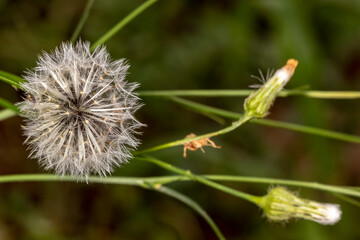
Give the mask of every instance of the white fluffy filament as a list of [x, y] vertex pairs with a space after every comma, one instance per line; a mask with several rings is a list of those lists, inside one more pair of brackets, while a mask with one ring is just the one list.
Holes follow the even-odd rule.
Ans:
[[138, 83], [126, 83], [125, 78], [129, 66], [124, 59], [111, 61], [108, 53], [104, 47], [98, 47], [92, 54], [89, 49], [89, 43], [78, 42], [75, 46], [69, 43], [64, 43], [50, 54], [44, 52], [39, 58], [38, 64], [33, 71], [29, 71], [25, 77], [27, 81], [21, 85], [26, 92], [26, 98], [19, 105], [22, 115], [27, 118], [24, 130], [27, 137], [26, 141], [31, 149], [30, 156], [39, 159], [39, 163], [47, 169], [54, 169], [57, 174], [63, 175], [68, 174], [80, 177], [87, 177], [92, 173], [104, 176], [113, 171], [113, 167], [127, 162], [131, 155], [129, 150], [136, 148], [139, 142], [133, 135], [139, 127], [144, 126], [134, 118], [133, 114], [139, 107], [138, 98], [132, 91], [137, 88]]

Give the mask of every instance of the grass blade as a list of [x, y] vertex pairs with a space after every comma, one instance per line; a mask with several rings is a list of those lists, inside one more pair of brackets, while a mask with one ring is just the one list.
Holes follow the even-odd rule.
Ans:
[[[89, 183], [100, 183], [109, 184], [124, 185], [137, 186], [159, 192], [174, 198], [180, 201], [191, 208], [201, 216], [203, 217], [205, 221], [209, 224], [220, 240], [224, 240], [225, 238], [215, 223], [202, 207], [190, 198], [168, 187], [157, 184], [162, 181], [163, 177], [157, 178], [125, 177], [108, 177], [106, 178], [93, 176], [88, 179]], [[20, 174], [18, 175], [6, 175], [0, 176], [0, 183], [21, 182], [48, 182], [50, 181], [55, 182], [60, 181], [74, 182], [78, 182], [78, 179], [70, 176], [59, 176], [51, 174]]]
[[74, 43], [78, 37], [89, 15], [89, 13], [93, 4], [95, 0], [88, 0], [87, 4], [80, 19], [80, 20], [77, 25], [71, 37], [71, 39], [70, 41]]
[[20, 83], [25, 80], [22, 79], [22, 78], [10, 73], [3, 71], [0, 70], [0, 80], [1, 80], [11, 85], [17, 89], [21, 89]]
[[[358, 136], [328, 130], [291, 123], [289, 123], [278, 121], [266, 119], [252, 119], [248, 122], [268, 126], [289, 130], [298, 132], [311, 134], [323, 137], [344, 141], [355, 143], [360, 143], [360, 137]], [[171, 97], [169, 99], [196, 112], [206, 113], [210, 114], [214, 114], [231, 119], [238, 119], [242, 114], [234, 112], [216, 108], [177, 97]]]
[[347, 196], [340, 194], [334, 193], [333, 195], [342, 200], [349, 203], [354, 205], [358, 207], [360, 207], [360, 201], [357, 200]]
[[90, 50], [92, 51], [98, 46], [104, 43], [109, 39], [127, 24], [131, 21], [137, 16], [153, 4], [158, 0], [149, 0], [145, 2], [133, 11], [123, 19], [119, 22], [112, 28], [107, 32], [98, 40], [93, 44], [91, 45]]
[[17, 115], [17, 112], [10, 109], [7, 109], [0, 111], [0, 121], [5, 120], [12, 117]]
[[158, 187], [151, 188], [151, 189], [162, 193], [172, 197], [178, 200], [191, 208], [201, 216], [209, 225], [215, 233], [220, 240], [225, 240], [225, 238], [218, 227], [215, 223], [207, 213], [200, 205], [190, 198], [168, 187], [162, 186]]
[[5, 108], [10, 109], [16, 112], [19, 112], [19, 109], [14, 105], [10, 102], [0, 97], [0, 106], [4, 107]]

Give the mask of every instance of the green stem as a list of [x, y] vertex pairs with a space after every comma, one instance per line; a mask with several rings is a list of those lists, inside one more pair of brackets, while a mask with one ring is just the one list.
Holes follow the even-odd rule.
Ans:
[[[266, 119], [256, 119], [254, 118], [249, 121], [252, 123], [279, 128], [294, 131], [305, 133], [312, 134], [333, 139], [355, 143], [360, 143], [360, 137], [358, 136], [333, 131], [295, 124], [272, 120]], [[198, 103], [188, 100], [176, 97], [171, 97], [170, 99], [175, 102], [193, 110], [199, 112], [209, 114], [216, 114], [219, 116], [225, 117], [231, 119], [237, 119], [244, 115], [234, 112], [220, 109], [212, 107], [202, 104]]]
[[[159, 192], [165, 194], [178, 200], [191, 208], [201, 216], [202, 216], [216, 234], [220, 240], [226, 239], [225, 238], [215, 223], [202, 207], [194, 201], [188, 197], [168, 187], [157, 184], [165, 178], [144, 178], [122, 177], [111, 177], [107, 178], [95, 177], [89, 177], [88, 180], [91, 184], [92, 183], [116, 184], [138, 186], [147, 189]], [[59, 176], [47, 174], [23, 174], [19, 175], [10, 175], [0, 176], [0, 183], [19, 182], [26, 182], [30, 181], [34, 182], [53, 181], [61, 181], [78, 182], [78, 179], [73, 177], [67, 176]], [[171, 177], [175, 180], [177, 178]]]
[[[139, 95], [145, 97], [167, 97], [180, 96], [203, 97], [245, 97], [250, 95], [255, 90], [229, 90], [225, 89], [221, 90], [210, 90], [203, 89], [199, 90], [166, 90], [160, 91], [156, 90], [152, 91], [138, 91]], [[360, 99], [360, 91], [329, 91], [307, 90], [284, 90], [279, 93], [279, 97], [298, 96], [303, 96], [311, 98], [328, 99]], [[150, 5], [147, 5], [145, 9], [140, 10], [143, 11], [152, 4], [158, 0], [152, 0], [152, 3], [147, 3], [151, 1], [150, 0], [142, 5], [119, 23], [106, 34], [108, 34], [113, 31], [114, 31], [112, 35], [105, 39], [104, 40], [105, 35], [94, 44], [92, 46], [92, 51], [97, 46], [101, 44], [107, 40], [129, 22], [133, 18], [137, 16], [132, 15], [131, 18], [124, 23], [125, 19], [127, 18], [142, 6], [146, 4], [150, 4]], [[24, 81], [21, 77], [0, 70], [0, 79], [20, 89], [20, 85], [17, 83]], [[120, 29], [115, 29], [116, 26], [120, 25], [121, 22], [122, 24]], [[138, 12], [137, 15], [141, 13], [141, 12]]]
[[23, 79], [13, 74], [3, 71], [0, 70], [0, 80], [1, 80], [9, 84], [18, 89], [21, 89], [21, 85], [20, 84], [23, 80]]
[[159, 187], [155, 184], [155, 189], [151, 189], [162, 193], [170, 196], [189, 206], [201, 216], [202, 216], [212, 229], [220, 240], [225, 240], [225, 238], [218, 227], [215, 223], [203, 208], [197, 203], [193, 200], [186, 196], [170, 188], [166, 187], [163, 186]]
[[259, 205], [261, 201], [262, 197], [255, 196], [250, 194], [246, 193], [227, 187], [215, 182], [209, 180], [198, 175], [196, 175], [192, 173], [188, 170], [184, 170], [167, 163], [151, 157], [135, 157], [136, 160], [140, 160], [149, 162], [161, 167], [172, 172], [179, 174], [186, 177], [190, 180], [192, 180], [196, 181], [213, 188], [227, 193], [237, 197], [241, 198], [257, 205]]
[[340, 194], [334, 193], [335, 196], [344, 201], [354, 205], [358, 207], [360, 207], [360, 201], [354, 199], [350, 197], [346, 196], [342, 194]]
[[[273, 185], [283, 185], [301, 187], [320, 190], [327, 192], [347, 195], [360, 198], [360, 189], [347, 186], [336, 186], [324, 184], [316, 182], [311, 182], [270, 178], [240, 176], [223, 175], [196, 175], [199, 177], [205, 178], [210, 180], [217, 181], [240, 182]], [[89, 183], [117, 184], [136, 185], [142, 185], [146, 182], [156, 184], [166, 184], [178, 181], [193, 181], [194, 179], [187, 176], [173, 176], [151, 177], [109, 177], [105, 178], [93, 176], [88, 178]], [[0, 183], [25, 182], [42, 182], [46, 181], [59, 182], [78, 182], [79, 179], [68, 176], [59, 176], [51, 174], [19, 174], [15, 175], [0, 175]]]
[[313, 127], [303, 126], [297, 124], [282, 122], [272, 120], [264, 119], [254, 119], [250, 122], [262, 125], [280, 128], [295, 131], [321, 136], [338, 140], [350, 142], [355, 143], [360, 143], [360, 137], [358, 136], [342, 133]]
[[[195, 90], [189, 89], [191, 90], [166, 90], [160, 91], [156, 90], [152, 91], [139, 91], [139, 96], [152, 97], [169, 97], [178, 96], [201, 97], [246, 97], [255, 91], [253, 90], [226, 90], [228, 89], [220, 90], [206, 90], [208, 89]], [[305, 90], [284, 90], [279, 93], [279, 97], [298, 96], [302, 96], [311, 98], [328, 99], [360, 99], [360, 91], [327, 91]]]
[[138, 92], [140, 96], [147, 97], [167, 97], [180, 96], [185, 97], [183, 96], [196, 97], [230, 97], [247, 96], [254, 92], [253, 90], [229, 90], [225, 89], [223, 90], [219, 89], [215, 90], [208, 90], [204, 89], [198, 90], [192, 89], [194, 90], [156, 90], [140, 91]]
[[78, 37], [89, 15], [89, 13], [94, 2], [94, 0], [88, 0], [87, 4], [80, 19], [80, 20], [77, 25], [71, 37], [71, 39], [70, 41], [74, 43]]
[[14, 111], [19, 112], [19, 109], [14, 105], [10, 102], [0, 97], [0, 106], [1, 106], [5, 108], [10, 109]]
[[6, 110], [1, 110], [0, 113], [0, 121], [5, 120], [12, 117], [17, 115], [17, 112], [10, 109], [4, 109]]
[[172, 147], [182, 145], [185, 143], [202, 139], [216, 136], [224, 134], [234, 130], [239, 127], [252, 118], [251, 116], [243, 115], [241, 115], [241, 116], [238, 120], [234, 122], [229, 126], [218, 131], [213, 132], [194, 137], [190, 138], [184, 138], [180, 140], [175, 141], [160, 145], [151, 148], [136, 152], [134, 154], [138, 155], [139, 154], [147, 153], [157, 151], [163, 149]]
[[356, 91], [322, 91], [308, 90], [306, 91], [302, 90], [288, 90], [281, 92], [279, 96], [283, 97], [292, 96], [303, 96], [311, 98], [328, 99], [359, 99], [360, 97], [360, 92]]
[[[79, 179], [69, 176], [61, 176], [50, 174], [17, 174], [13, 175], [0, 175], [0, 183], [21, 182], [41, 182], [45, 181], [78, 182]], [[143, 178], [116, 177], [104, 178], [92, 176], [88, 178], [88, 181], [92, 183], [98, 183], [117, 184], [136, 185], [140, 186], [145, 180], [151, 182], [151, 179]], [[157, 179], [154, 180], [157, 182]]]
[[[238, 176], [215, 175], [201, 175], [201, 176], [211, 180], [219, 181], [242, 182], [250, 183], [265, 184], [275, 185], [279, 184], [280, 185], [284, 185], [302, 187], [314, 189], [321, 190], [329, 192], [343, 194], [358, 197], [360, 197], [360, 191], [355, 190], [348, 187], [338, 186], [334, 186], [315, 182], [311, 182], [291, 180], [287, 180], [271, 178], [254, 177]], [[183, 179], [178, 179], [181, 180]]]
[[127, 24], [137, 16], [141, 13], [148, 8], [158, 0], [149, 0], [145, 2], [133, 11], [127, 16], [119, 22], [112, 28], [106, 33], [98, 40], [93, 44], [91, 45], [90, 50], [92, 51], [98, 46], [104, 43], [109, 39]]

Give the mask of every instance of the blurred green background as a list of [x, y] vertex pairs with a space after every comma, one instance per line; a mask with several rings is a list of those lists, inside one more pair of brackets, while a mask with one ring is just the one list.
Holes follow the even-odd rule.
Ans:
[[[141, 90], [196, 89], [244, 89], [257, 81], [249, 76], [258, 74], [258, 70], [276, 69], [284, 65], [288, 58], [299, 59], [299, 65], [287, 88], [294, 88], [306, 85], [319, 90], [360, 90], [360, 1], [322, 0], [307, 1], [293, 0], [257, 0], [251, 1], [229, 0], [159, 0], [156, 4], [139, 16], [105, 44], [114, 59], [126, 57], [131, 65], [129, 80], [141, 83]], [[164, 195], [133, 187], [58, 182], [54, 183], [24, 183], [0, 184], [0, 239], [152, 239], [161, 240], [184, 239], [217, 239], [205, 221], [186, 206]], [[236, 131], [213, 139], [222, 149], [205, 148], [206, 154], [190, 151], [186, 159], [182, 158], [182, 147], [157, 151], [154, 155], [168, 162], [200, 174], [226, 174], [294, 179], [344, 185], [360, 185], [360, 149], [358, 145], [257, 125], [247, 124]], [[338, 239], [347, 240], [360, 239], [360, 212], [358, 208], [322, 192], [293, 188], [304, 197], [341, 204], [344, 218], [335, 226], [325, 226], [301, 220], [286, 225], [269, 223], [258, 208], [242, 200], [193, 182], [172, 184], [171, 186], [194, 199], [208, 211], [228, 239], [295, 239]], [[13, 0], [0, 0], [0, 69], [20, 75], [35, 66], [38, 54], [43, 50], [50, 51], [62, 42], [69, 39], [86, 5], [86, 1], [60, 0], [43, 1]], [[323, 100], [288, 97], [277, 100], [268, 118], [360, 135], [359, 100]], [[181, 138], [192, 132], [199, 134], [216, 130], [223, 127], [211, 120], [160, 98], [143, 97], [145, 105], [136, 115], [148, 127], [143, 129], [141, 149]], [[0, 174], [44, 173], [35, 160], [27, 158], [28, 151], [22, 144], [21, 117], [14, 117], [0, 123]], [[94, 42], [112, 26], [144, 1], [138, 0], [96, 0], [81, 35], [81, 39]], [[147, 163], [133, 161], [114, 172], [120, 176], [148, 176], [165, 175], [169, 173]], [[192, 98], [203, 103], [241, 113], [243, 98]], [[228, 185], [253, 194], [265, 194], [269, 186], [241, 183]], [[0, 81], [0, 96], [14, 102], [20, 101], [20, 93]]]

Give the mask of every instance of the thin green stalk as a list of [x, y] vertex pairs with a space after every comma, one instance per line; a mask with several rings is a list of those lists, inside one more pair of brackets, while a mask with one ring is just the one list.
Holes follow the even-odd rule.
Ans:
[[248, 121], [252, 118], [251, 116], [243, 115], [238, 119], [238, 120], [234, 122], [229, 126], [218, 131], [213, 132], [194, 137], [190, 138], [185, 138], [175, 141], [160, 145], [147, 149], [141, 151], [135, 152], [136, 155], [140, 154], [152, 152], [171, 147], [182, 145], [185, 143], [202, 139], [216, 136], [224, 134], [234, 130], [242, 125]]
[[[316, 135], [333, 139], [355, 143], [360, 143], [360, 137], [358, 136], [333, 131], [295, 124], [272, 120], [266, 119], [257, 119], [253, 118], [248, 122], [252, 123], [268, 126], [294, 131]], [[234, 112], [220, 109], [212, 107], [177, 97], [172, 97], [168, 99], [170, 99], [173, 101], [197, 112], [205, 113], [210, 114], [214, 114], [231, 119], [237, 119], [244, 115]]]
[[170, 196], [174, 198], [187, 205], [204, 218], [204, 219], [209, 225], [213, 230], [217, 236], [220, 240], [225, 240], [225, 238], [218, 227], [215, 223], [203, 208], [193, 200], [190, 198], [170, 188], [162, 186], [158, 188], [155, 184], [155, 189], [151, 189], [162, 193]]
[[[216, 181], [235, 182], [253, 183], [257, 184], [278, 185], [283, 185], [300, 187], [319, 190], [327, 192], [332, 193], [351, 196], [360, 198], [360, 192], [359, 188], [355, 187], [343, 186], [330, 185], [316, 182], [310, 182], [294, 180], [278, 179], [274, 178], [270, 178], [246, 176], [217, 175], [197, 175], [207, 179]], [[162, 184], [168, 184], [177, 181], [190, 181], [194, 180], [187, 177], [175, 176], [174, 177], [170, 176], [165, 176], [161, 177], [154, 178], [148, 181], [153, 181]]]
[[[274, 185], [279, 185], [294, 186], [299, 187], [319, 190], [327, 192], [351, 196], [360, 198], [360, 192], [357, 188], [346, 186], [341, 186], [331, 185], [315, 182], [300, 181], [296, 180], [291, 180], [271, 178], [258, 177], [246, 176], [218, 175], [196, 175], [198, 176], [207, 179], [215, 181], [234, 182], [238, 182], [259, 184]], [[165, 177], [160, 177], [149, 180], [152, 181], [163, 184], [168, 184], [175, 181], [191, 181], [195, 180], [188, 177], [184, 177], [174, 176], [175, 177], [167, 176], [163, 176]]]
[[127, 24], [137, 16], [141, 13], [148, 8], [158, 0], [149, 0], [145, 2], [133, 11], [123, 19], [119, 22], [112, 28], [106, 33], [98, 40], [93, 44], [91, 45], [90, 50], [92, 51], [98, 46], [104, 43], [109, 39]]
[[178, 96], [185, 97], [183, 96], [196, 97], [244, 97], [249, 95], [253, 92], [255, 91], [251, 90], [230, 90], [225, 89], [223, 90], [219, 89], [213, 90], [209, 90], [205, 89], [197, 90], [193, 89], [195, 90], [156, 90], [140, 91], [138, 92], [140, 96], [145, 97], [169, 97]]
[[[203, 97], [245, 97], [252, 93], [255, 90], [229, 90], [225, 89], [221, 90], [209, 90], [204, 89], [200, 90], [170, 90], [156, 91], [158, 90], [150, 91], [138, 91], [139, 95], [145, 97], [167, 97], [180, 96]], [[306, 90], [285, 90], [279, 93], [279, 97], [298, 96], [303, 96], [311, 98], [328, 99], [360, 99], [360, 91], [328, 91]], [[0, 79], [14, 86], [15, 87], [20, 88], [19, 82], [25, 81], [21, 77], [0, 70]], [[126, 18], [127, 18], [142, 6], [151, 1], [153, 2], [144, 9], [140, 9], [142, 11], [158, 0], [150, 0], [146, 2], [134, 11], [110, 30], [107, 34], [111, 31], [115, 31], [109, 38], [118, 31], [137, 15], [132, 17], [132, 18], [123, 23]], [[92, 50], [100, 44], [104, 43], [107, 39], [100, 41], [105, 35], [100, 39], [96, 43], [92, 45]], [[114, 30], [116, 26], [120, 25], [122, 22], [121, 28]], [[140, 14], [141, 12], [136, 13]]]
[[[250, 95], [255, 90], [241, 90], [243, 89], [235, 90], [228, 89], [218, 90], [219, 89], [213, 90], [202, 89], [200, 90], [158, 90], [138, 91], [139, 95], [145, 97], [167, 97], [180, 96], [203, 97], [245, 97]], [[279, 93], [279, 97], [298, 96], [303, 96], [311, 98], [328, 99], [360, 99], [360, 91], [329, 91], [307, 90], [298, 90], [284, 90]], [[140, 6], [131, 13], [114, 27], [110, 30], [92, 46], [92, 51], [97, 46], [105, 42], [130, 21], [139, 14], [158, 0], [149, 0]], [[17, 84], [25, 80], [13, 74], [0, 70], [0, 79], [20, 89], [20, 85]], [[112, 34], [105, 38], [105, 36], [111, 33]], [[95, 0], [89, 0], [88, 5], [91, 1]]]
[[10, 102], [0, 97], [0, 106], [1, 106], [5, 108], [10, 109], [14, 111], [19, 112], [19, 109], [14, 105]]
[[11, 85], [17, 89], [21, 89], [20, 83], [24, 80], [22, 78], [10, 73], [3, 71], [0, 70], [0, 80], [1, 80]]
[[360, 207], [360, 201], [354, 199], [350, 197], [340, 194], [338, 194], [334, 193], [335, 196], [342, 200], [346, 202], [354, 205], [358, 207]]
[[[186, 196], [168, 187], [158, 184], [164, 178], [145, 178], [123, 177], [110, 177], [106, 178], [96, 177], [89, 177], [88, 180], [91, 183], [117, 184], [120, 185], [129, 185], [136, 186], [155, 191], [165, 194], [178, 200], [191, 208], [201, 216], [202, 216], [216, 234], [220, 240], [226, 239], [225, 238], [215, 223], [202, 207], [193, 200]], [[23, 182], [29, 182], [58, 181], [78, 182], [78, 179], [70, 176], [60, 176], [48, 174], [23, 174], [19, 175], [6, 175], [0, 176], [0, 183]], [[172, 179], [176, 180], [176, 178], [172, 177]]]
[[17, 115], [17, 112], [10, 109], [4, 109], [6, 110], [1, 110], [0, 113], [0, 121], [5, 120], [12, 117]]
[[89, 15], [89, 13], [94, 2], [94, 0], [88, 0], [87, 4], [83, 12], [79, 22], [78, 23], [71, 37], [71, 39], [70, 41], [74, 43], [78, 37]]
[[196, 181], [213, 188], [227, 193], [237, 197], [241, 198], [257, 205], [259, 205], [262, 197], [256, 196], [236, 190], [233, 189], [222, 185], [218, 183], [211, 181], [198, 175], [196, 175], [192, 173], [188, 170], [184, 170], [167, 163], [151, 157], [135, 157], [136, 160], [140, 160], [149, 162], [161, 167], [172, 172], [182, 175], [189, 178], [191, 180], [192, 180]]
[[344, 141], [355, 143], [360, 143], [360, 137], [358, 136], [342, 133], [318, 128], [299, 125], [297, 124], [282, 122], [272, 120], [264, 119], [253, 119], [251, 122], [262, 125], [280, 128], [295, 131], [321, 136], [333, 139]]
[[303, 96], [311, 98], [326, 99], [359, 99], [360, 97], [360, 92], [358, 91], [325, 91], [305, 90], [307, 91], [301, 90], [288, 90], [281, 92], [279, 96], [283, 97], [292, 96]]
[[[139, 91], [139, 96], [150, 97], [170, 97], [177, 96], [201, 97], [246, 97], [250, 95], [255, 90], [226, 90], [228, 89], [218, 90], [219, 89], [213, 90], [202, 89], [200, 90], [166, 90], [160, 91], [156, 90], [152, 91]], [[298, 96], [302, 96], [311, 98], [328, 99], [360, 99], [360, 91], [327, 91], [305, 90], [284, 90], [279, 93], [279, 97]]]
[[[316, 182], [311, 182], [270, 178], [226, 175], [196, 175], [199, 177], [205, 178], [209, 180], [217, 181], [239, 182], [272, 185], [277, 185], [275, 184], [283, 185], [301, 187], [319, 190], [332, 193], [337, 193], [360, 198], [360, 187], [339, 186], [329, 185]], [[105, 178], [93, 176], [88, 178], [89, 183], [117, 184], [138, 185], [143, 185], [144, 182], [156, 184], [166, 184], [178, 181], [194, 181], [194, 179], [187, 176], [172, 176], [150, 177], [109, 177]], [[78, 182], [79, 179], [68, 176], [59, 176], [51, 174], [17, 174], [13, 175], [0, 175], [0, 183], [27, 182], [42, 182], [46, 181], [50, 182]]]
[[[94, 176], [88, 177], [88, 182], [91, 183], [115, 184], [136, 185], [140, 186], [144, 184], [144, 182], [156, 184], [161, 184], [165, 182], [170, 182], [177, 181], [183, 178], [182, 176], [157, 177], [106, 177], [106, 178]], [[42, 182], [46, 181], [51, 182], [78, 182], [80, 179], [66, 175], [62, 176], [51, 174], [14, 174], [12, 175], [0, 175], [0, 183], [26, 182]]]
[[272, 185], [276, 184], [292, 186], [302, 187], [314, 189], [321, 190], [329, 192], [343, 194], [358, 197], [360, 197], [360, 193], [359, 191], [342, 186], [334, 186], [315, 182], [311, 182], [291, 180], [287, 180], [271, 178], [254, 177], [238, 176], [215, 175], [201, 175], [201, 176], [211, 180], [219, 181], [242, 182], [251, 183], [264, 184], [268, 184]]

